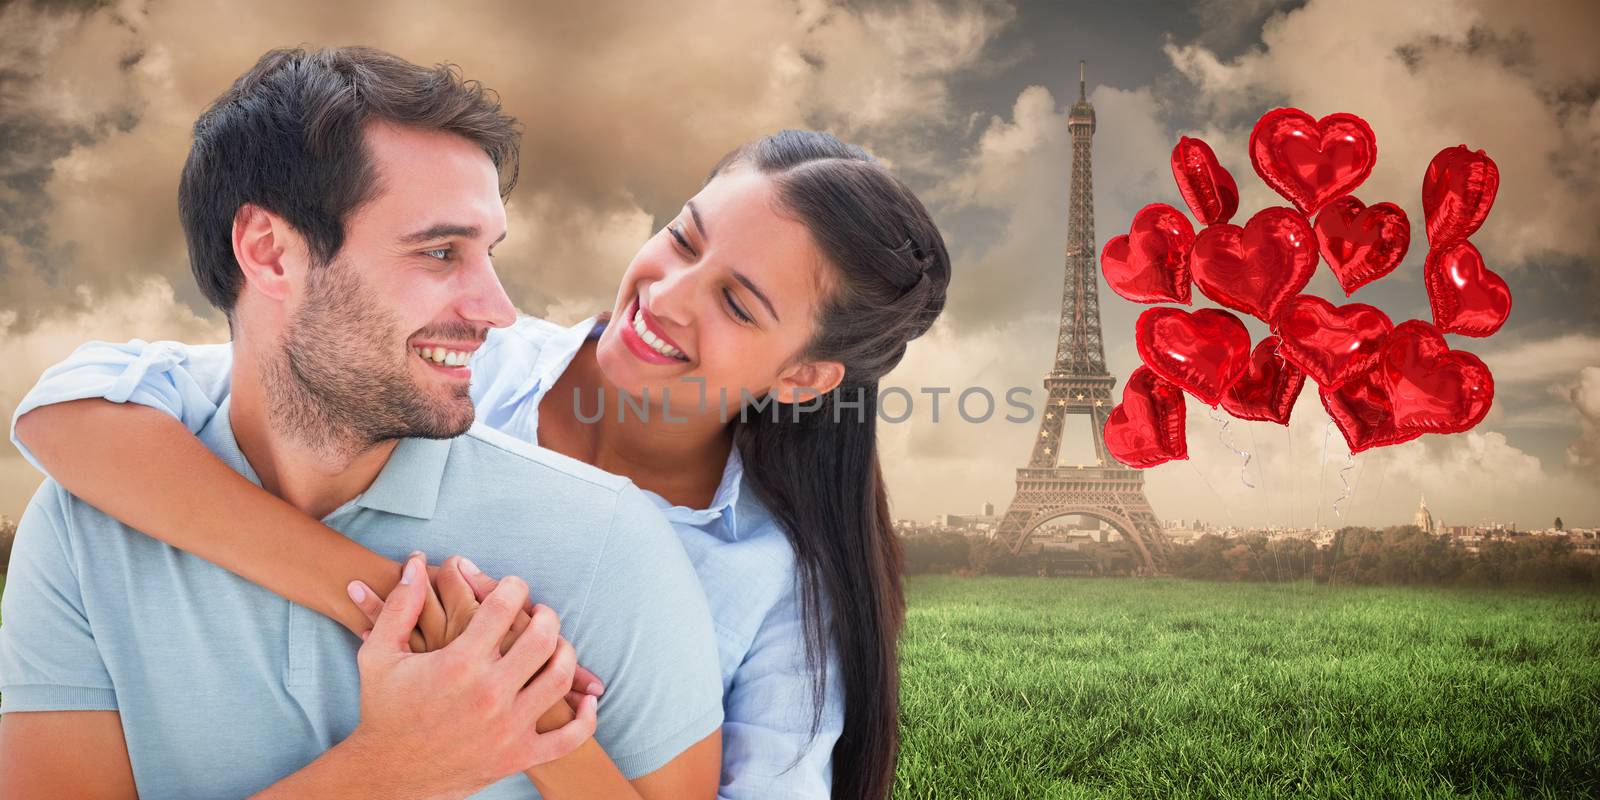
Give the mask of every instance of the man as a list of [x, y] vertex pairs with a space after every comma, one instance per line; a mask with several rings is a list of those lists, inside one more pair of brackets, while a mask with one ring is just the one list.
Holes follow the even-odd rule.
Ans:
[[[6, 589], [0, 643], [0, 797], [360, 796], [531, 796], [542, 765], [571, 752], [591, 729], [617, 768], [645, 797], [714, 792], [722, 691], [708, 610], [688, 558], [655, 507], [627, 481], [472, 425], [467, 360], [491, 327], [510, 325], [516, 313], [494, 274], [489, 252], [506, 235], [501, 174], [515, 175], [517, 131], [492, 98], [447, 68], [425, 69], [370, 48], [269, 52], [200, 118], [180, 188], [180, 210], [199, 287], [229, 318], [234, 353], [230, 396], [199, 438], [246, 478], [370, 548], [408, 564], [357, 659], [351, 635], [335, 623], [208, 563], [129, 529], [47, 480], [21, 519]], [[512, 574], [489, 593], [460, 638], [434, 653], [411, 654], [405, 640], [424, 602], [425, 562], [413, 551], [465, 553], [488, 574]], [[572, 688], [574, 650], [608, 684], [597, 723], [592, 699], [566, 727], [540, 734], [534, 721]], [[532, 583], [542, 604], [503, 657], [500, 649]]]

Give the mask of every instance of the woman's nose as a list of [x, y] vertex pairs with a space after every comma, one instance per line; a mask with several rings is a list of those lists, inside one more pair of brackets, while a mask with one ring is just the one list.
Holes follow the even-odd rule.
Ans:
[[687, 325], [691, 317], [689, 311], [693, 306], [692, 300], [700, 285], [699, 270], [693, 267], [682, 267], [668, 270], [650, 286], [648, 307], [652, 315], [665, 322], [680, 325]]

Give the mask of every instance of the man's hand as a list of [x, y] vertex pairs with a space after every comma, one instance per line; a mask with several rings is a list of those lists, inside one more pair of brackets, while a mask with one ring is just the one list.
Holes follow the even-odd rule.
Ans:
[[[476, 614], [482, 601], [499, 583], [483, 573], [470, 560], [460, 556], [451, 556], [438, 566], [429, 568], [431, 582], [428, 595], [429, 603], [442, 606], [441, 618], [436, 634], [424, 637], [414, 630], [410, 637], [413, 652], [440, 649], [459, 637]], [[566, 698], [571, 710], [576, 713], [585, 695], [601, 696], [605, 687], [596, 675], [580, 664], [575, 667], [573, 685]], [[353, 581], [349, 587], [351, 598], [373, 624], [385, 606], [383, 600], [365, 582]], [[537, 608], [530, 599], [518, 613], [510, 629], [499, 646], [503, 654], [509, 650], [523, 630], [527, 628]]]
[[[495, 590], [500, 582], [484, 573], [468, 559], [461, 557], [451, 557], [459, 562], [458, 567], [465, 581], [470, 587], [474, 603], [480, 603]], [[591, 671], [579, 665], [574, 674], [574, 682], [571, 691], [565, 696], [568, 704], [575, 713], [585, 695], [601, 696], [604, 691], [604, 684]], [[452, 602], [459, 604], [465, 603], [452, 588]]]
[[527, 601], [527, 585], [518, 578], [507, 578], [488, 594], [452, 643], [432, 653], [412, 653], [408, 642], [427, 594], [426, 563], [419, 553], [407, 561], [405, 577], [388, 597], [357, 656], [361, 682], [361, 722], [346, 742], [382, 764], [413, 771], [408, 781], [424, 794], [469, 794], [507, 776], [564, 756], [594, 735], [596, 699], [581, 700], [575, 720], [542, 735], [536, 729], [536, 719], [571, 690], [576, 662], [571, 646], [559, 638], [559, 621], [552, 610], [536, 607], [525, 630], [502, 656], [499, 646]]

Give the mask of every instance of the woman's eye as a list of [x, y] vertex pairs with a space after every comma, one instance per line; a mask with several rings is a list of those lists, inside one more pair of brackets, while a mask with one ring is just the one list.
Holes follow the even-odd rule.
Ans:
[[677, 227], [668, 225], [667, 230], [677, 243], [686, 252], [693, 254], [693, 251], [681, 230]]
[[748, 323], [753, 322], [753, 318], [744, 312], [739, 306], [727, 289], [723, 289], [722, 291], [730, 309], [741, 322]]

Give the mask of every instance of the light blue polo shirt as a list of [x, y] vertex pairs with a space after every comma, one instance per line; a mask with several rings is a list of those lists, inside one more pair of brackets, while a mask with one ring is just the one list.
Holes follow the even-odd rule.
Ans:
[[[131, 530], [46, 480], [19, 522], [0, 614], [0, 711], [118, 710], [141, 796], [214, 798], [247, 796], [308, 764], [351, 732], [358, 722], [359, 684], [355, 653], [361, 642], [340, 625], [198, 558]], [[582, 663], [605, 681], [596, 738], [629, 779], [651, 772], [720, 727], [723, 715], [717, 649], [703, 591], [678, 539], [650, 500], [627, 480], [476, 425], [468, 434], [449, 440], [402, 439], [371, 488], [323, 519], [353, 540], [398, 562], [416, 548], [437, 561], [450, 554], [465, 554], [490, 574], [525, 577], [535, 599], [556, 609]], [[199, 436], [214, 453], [259, 486], [234, 439], [226, 401]], [[521, 774], [500, 781], [475, 797], [538, 797]]]
[[[718, 642], [724, 697], [720, 800], [811, 800], [830, 796], [833, 752], [844, 726], [844, 694], [838, 648], [827, 647], [821, 708], [815, 695], [817, 671], [805, 649], [804, 612], [794, 551], [783, 527], [764, 506], [736, 448], [731, 451], [710, 504], [703, 508], [676, 505], [646, 489], [644, 493], [673, 526], [704, 588]], [[210, 423], [231, 387], [232, 347], [230, 343], [198, 345], [137, 339], [121, 343], [90, 341], [49, 369], [18, 403], [12, 420], [42, 405], [91, 398], [145, 405], [173, 416], [196, 434]], [[523, 442], [539, 442], [539, 405], [588, 339], [599, 336], [605, 324], [593, 317], [568, 327], [525, 315], [510, 327], [492, 329], [474, 358], [471, 391], [478, 422]], [[12, 443], [33, 466], [44, 469], [13, 433]], [[830, 598], [818, 597], [826, 609]]]

